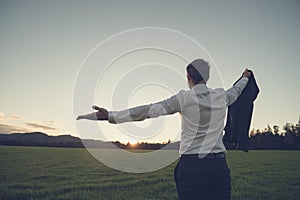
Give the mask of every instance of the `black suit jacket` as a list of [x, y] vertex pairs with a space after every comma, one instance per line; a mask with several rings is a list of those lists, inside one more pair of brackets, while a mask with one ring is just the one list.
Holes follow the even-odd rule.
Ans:
[[253, 72], [249, 70], [252, 74], [249, 78], [248, 82], [246, 86], [239, 97], [233, 104], [228, 107], [227, 120], [224, 130], [225, 130], [225, 134], [222, 141], [230, 143], [234, 145], [236, 149], [242, 150], [247, 152], [249, 148], [248, 146], [249, 132], [251, 121], [253, 109], [253, 103], [257, 97], [259, 90]]

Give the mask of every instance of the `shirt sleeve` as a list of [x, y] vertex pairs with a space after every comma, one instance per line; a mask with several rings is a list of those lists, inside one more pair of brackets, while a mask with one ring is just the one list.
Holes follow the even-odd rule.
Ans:
[[242, 77], [235, 85], [226, 91], [226, 100], [227, 106], [228, 106], [235, 102], [236, 100], [241, 94], [243, 90], [246, 86], [248, 82], [248, 78], [246, 77]]
[[180, 104], [180, 93], [178, 93], [178, 94], [159, 102], [147, 105], [144, 105], [131, 108], [120, 111], [109, 111], [108, 114], [108, 121], [111, 123], [115, 123], [115, 124], [133, 121], [141, 121], [148, 118], [155, 118], [164, 115], [173, 114], [181, 111]]

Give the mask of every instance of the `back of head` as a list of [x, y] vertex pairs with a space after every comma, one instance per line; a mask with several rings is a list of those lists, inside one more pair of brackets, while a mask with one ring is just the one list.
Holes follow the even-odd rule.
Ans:
[[187, 66], [187, 72], [195, 84], [196, 83], [200, 83], [198, 82], [203, 81], [207, 82], [209, 78], [210, 68], [209, 63], [206, 61], [202, 59], [196, 59]]

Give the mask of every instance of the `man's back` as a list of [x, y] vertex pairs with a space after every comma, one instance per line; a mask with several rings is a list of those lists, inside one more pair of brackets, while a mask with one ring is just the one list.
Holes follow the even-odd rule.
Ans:
[[213, 89], [207, 88], [206, 84], [196, 84], [191, 90], [185, 91], [178, 93], [181, 94], [180, 103], [182, 118], [182, 127], [181, 142], [179, 154], [202, 154], [223, 152], [226, 150], [223, 144], [221, 135], [224, 124], [224, 120], [226, 112], [226, 93], [224, 89]]
[[205, 84], [199, 84], [195, 85], [189, 90], [180, 92], [176, 95], [179, 102], [182, 116], [182, 126], [181, 143], [179, 153], [180, 155], [185, 154], [198, 154], [217, 153], [226, 151], [225, 147], [222, 141], [224, 122], [227, 106], [233, 103], [237, 98], [247, 83], [247, 79], [243, 79], [227, 91], [221, 88], [213, 89], [208, 88]]

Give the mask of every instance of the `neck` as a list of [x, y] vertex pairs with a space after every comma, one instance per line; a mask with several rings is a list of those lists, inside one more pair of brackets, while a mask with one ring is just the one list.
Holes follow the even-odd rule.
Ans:
[[191, 86], [193, 87], [194, 86], [200, 84], [205, 84], [206, 86], [206, 82], [204, 81], [200, 81], [196, 83], [192, 82]]
[[192, 82], [194, 81], [189, 81], [189, 87], [191, 88], [196, 85], [201, 84], [205, 84], [206, 86], [206, 82], [203, 80], [201, 81], [200, 81], [196, 83]]

